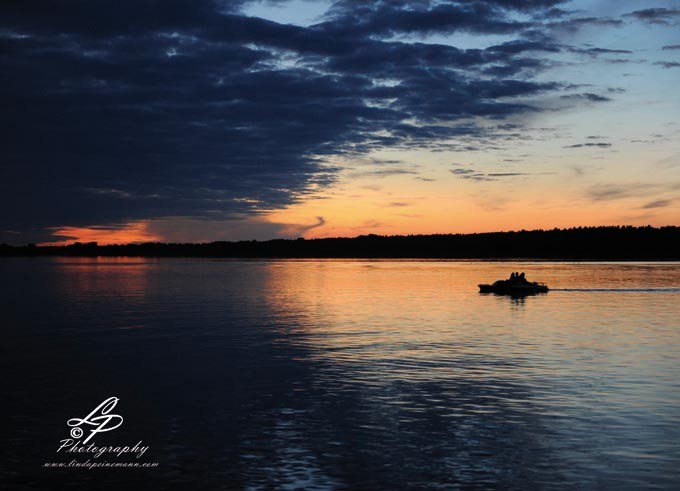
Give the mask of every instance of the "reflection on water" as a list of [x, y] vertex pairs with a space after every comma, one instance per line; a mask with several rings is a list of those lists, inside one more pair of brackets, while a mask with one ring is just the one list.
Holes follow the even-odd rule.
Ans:
[[[42, 489], [56, 479], [76, 487], [116, 487], [153, 483], [176, 489], [431, 489], [454, 486], [516, 488], [672, 487], [680, 477], [680, 367], [677, 361], [680, 350], [680, 264], [612, 264], [368, 261], [284, 261], [24, 259], [2, 261], [3, 365], [9, 397], [6, 408], [12, 432], [3, 450], [3, 481], [18, 489]], [[45, 471], [39, 466], [53, 455], [67, 419], [115, 394], [127, 420], [119, 435], [143, 438], [160, 467], [152, 470]], [[549, 294], [518, 298], [478, 294], [476, 284], [506, 277], [510, 271], [526, 271], [530, 280], [544, 281], [553, 289]]]

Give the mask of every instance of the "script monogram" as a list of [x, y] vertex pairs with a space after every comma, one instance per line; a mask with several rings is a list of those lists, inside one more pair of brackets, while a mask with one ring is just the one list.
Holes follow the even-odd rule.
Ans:
[[68, 426], [72, 427], [70, 433], [73, 438], [81, 438], [84, 433], [83, 428], [90, 429], [89, 435], [84, 439], [82, 443], [86, 443], [97, 434], [113, 430], [119, 427], [123, 422], [123, 417], [117, 414], [112, 414], [111, 412], [120, 400], [116, 397], [110, 397], [101, 403], [91, 412], [83, 418], [72, 418], [67, 421]]

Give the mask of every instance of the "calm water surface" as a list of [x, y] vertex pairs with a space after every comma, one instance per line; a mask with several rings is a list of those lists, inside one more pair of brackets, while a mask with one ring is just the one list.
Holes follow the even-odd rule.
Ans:
[[[385, 261], [247, 261], [168, 259], [13, 259], [0, 261], [4, 427], [9, 429], [0, 453], [0, 487], [12, 489], [53, 489], [57, 484], [74, 489], [123, 489], [143, 485], [150, 489], [437, 489], [468, 488], [541, 489], [676, 489], [680, 484], [680, 264], [612, 264]], [[55, 452], [61, 439], [68, 437], [67, 418], [83, 417], [110, 395], [121, 399], [115, 411], [126, 419], [119, 429], [96, 436], [100, 445], [143, 442], [151, 447], [142, 460], [160, 463], [153, 469], [44, 469], [43, 463], [68, 459]], [[547, 294], [519, 299], [477, 293], [476, 283], [507, 277], [511, 271], [526, 271], [528, 278], [547, 282], [554, 290]]]

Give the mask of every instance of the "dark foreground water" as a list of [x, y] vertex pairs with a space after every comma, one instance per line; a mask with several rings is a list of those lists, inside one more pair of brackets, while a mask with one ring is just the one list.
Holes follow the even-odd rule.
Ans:
[[[190, 489], [445, 489], [458, 488], [547, 489], [671, 489], [680, 486], [680, 264], [605, 264], [367, 261], [238, 261], [167, 259], [12, 259], [0, 261], [0, 290], [3, 440], [0, 446], [0, 488], [9, 489]], [[143, 456], [57, 452], [62, 440], [70, 438], [69, 418], [84, 418], [111, 395], [120, 399], [111, 413], [125, 418], [121, 427], [92, 437], [97, 446], [149, 445]], [[477, 294], [476, 283], [506, 276], [515, 269], [556, 289], [545, 295], [519, 299]], [[159, 466], [128, 468], [44, 467], [48, 464], [73, 464], [134, 462]]]

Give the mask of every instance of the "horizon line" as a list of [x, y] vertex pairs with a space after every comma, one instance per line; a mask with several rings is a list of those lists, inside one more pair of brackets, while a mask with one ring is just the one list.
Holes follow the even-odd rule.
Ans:
[[0, 247], [19, 248], [31, 247], [40, 248], [66, 248], [75, 246], [104, 247], [117, 247], [151, 245], [204, 245], [222, 243], [234, 244], [243, 243], [265, 243], [277, 241], [313, 241], [336, 240], [354, 240], [364, 238], [405, 238], [451, 236], [475, 236], [501, 234], [560, 232], [583, 230], [614, 229], [622, 230], [641, 229], [648, 229], [659, 230], [673, 228], [680, 228], [680, 225], [664, 225], [656, 226], [649, 224], [645, 225], [610, 225], [576, 226], [564, 228], [555, 227], [548, 229], [519, 229], [461, 233], [462, 232], [441, 232], [426, 234], [379, 234], [371, 233], [352, 236], [318, 237], [311, 238], [299, 237], [274, 237], [266, 239], [215, 240], [211, 241], [193, 242], [136, 241], [124, 243], [100, 243], [96, 241], [81, 242], [75, 241], [69, 244], [37, 243], [28, 243], [20, 245], [13, 245], [5, 243], [0, 243]]

